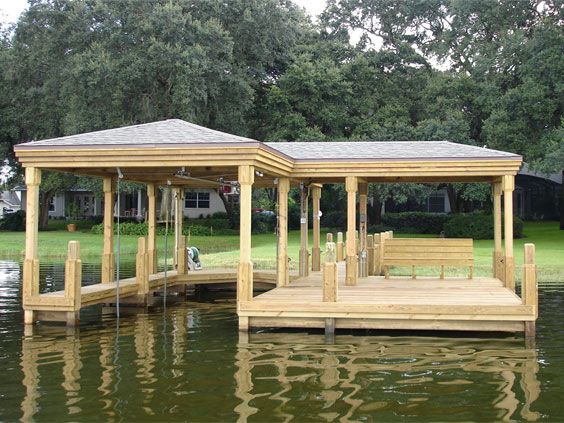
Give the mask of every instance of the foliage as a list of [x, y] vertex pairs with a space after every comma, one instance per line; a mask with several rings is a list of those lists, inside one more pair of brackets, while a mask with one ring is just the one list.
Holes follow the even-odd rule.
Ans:
[[440, 234], [443, 230], [446, 223], [450, 220], [450, 215], [443, 213], [409, 212], [404, 212], [402, 213], [387, 213], [382, 216], [382, 224], [400, 233], [434, 234]]
[[[451, 219], [445, 224], [444, 229], [445, 237], [450, 238], [471, 238], [479, 240], [482, 239], [493, 239], [494, 234], [493, 223], [493, 219], [492, 215], [481, 213], [460, 213], [462, 214], [453, 215]], [[514, 238], [521, 238], [523, 235], [523, 221], [514, 216]]]
[[19, 210], [13, 213], [3, 215], [0, 219], [0, 231], [25, 231], [25, 211]]
[[253, 213], [251, 222], [252, 226], [252, 234], [272, 233], [276, 230], [277, 218], [275, 215], [267, 215], [259, 213]]

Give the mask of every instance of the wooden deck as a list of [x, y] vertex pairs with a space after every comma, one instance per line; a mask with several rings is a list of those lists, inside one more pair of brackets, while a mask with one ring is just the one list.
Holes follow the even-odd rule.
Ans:
[[535, 320], [534, 307], [527, 305], [511, 290], [504, 287], [501, 281], [495, 278], [447, 278], [443, 279], [424, 277], [392, 277], [388, 279], [377, 275], [359, 279], [356, 286], [344, 286], [345, 272], [344, 266], [340, 262], [338, 298], [336, 302], [322, 302], [322, 272], [314, 272], [310, 276], [296, 280], [286, 287], [279, 287], [255, 297], [250, 301], [240, 303], [239, 312], [242, 326], [261, 327], [325, 328], [326, 319], [334, 319], [335, 328], [465, 330], [494, 331], [524, 331], [524, 322]]
[[[237, 269], [204, 269], [196, 271], [192, 271], [187, 274], [179, 275], [173, 270], [167, 272], [167, 287], [173, 287], [181, 285], [194, 285], [236, 283], [237, 279]], [[117, 283], [112, 283], [101, 283], [81, 287], [80, 293], [81, 299], [80, 303], [82, 307], [103, 303], [115, 303]], [[65, 311], [63, 304], [65, 300], [65, 290], [41, 294], [32, 298], [36, 301], [27, 302], [36, 310], [52, 310], [53, 306], [58, 305], [61, 310]], [[137, 295], [137, 286], [136, 277], [121, 279], [119, 286], [120, 299], [127, 299]], [[254, 282], [270, 285], [276, 285], [276, 272], [271, 270], [260, 270], [254, 272]], [[151, 291], [157, 291], [164, 288], [165, 282], [164, 271], [149, 276], [149, 287]], [[290, 279], [295, 279], [296, 275], [292, 274]]]

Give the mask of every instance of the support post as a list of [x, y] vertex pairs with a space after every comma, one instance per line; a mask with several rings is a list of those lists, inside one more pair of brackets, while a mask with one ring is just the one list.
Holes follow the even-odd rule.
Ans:
[[358, 190], [358, 177], [350, 176], [346, 178], [347, 204], [347, 231], [346, 254], [346, 273], [345, 284], [348, 286], [354, 286], [357, 282], [358, 261], [356, 243], [356, 194]]
[[387, 239], [390, 239], [390, 232], [388, 231], [386, 232], [382, 232], [380, 235], [380, 264], [381, 270], [386, 278], [389, 278], [389, 268], [384, 266], [384, 257], [385, 243]]
[[114, 207], [115, 185], [115, 181], [113, 177], [104, 177], [103, 181], [104, 203], [104, 239], [101, 274], [101, 283], [110, 283], [115, 281], [115, 264], [114, 241]]
[[492, 184], [493, 209], [494, 227], [494, 240], [493, 263], [493, 276], [503, 281], [505, 280], [503, 255], [502, 246], [502, 218], [501, 197], [502, 191], [501, 182], [497, 181]]
[[305, 277], [309, 275], [309, 259], [308, 236], [308, 209], [309, 189], [303, 182], [300, 186], [300, 241], [299, 264], [299, 277]]
[[147, 249], [147, 241], [145, 237], [138, 237], [138, 247], [136, 257], [136, 276], [137, 294], [141, 296], [147, 295], [149, 291], [149, 265]]
[[340, 262], [345, 260], [345, 255], [343, 237], [343, 233], [338, 231], [337, 236], [337, 241], [336, 245], [337, 253], [337, 261]]
[[327, 242], [326, 245], [325, 262], [323, 268], [323, 302], [336, 302], [338, 295], [338, 272], [336, 260], [336, 246], [334, 242]]
[[177, 188], [174, 190], [175, 206], [175, 211], [174, 209], [175, 217], [175, 244], [174, 265], [177, 269], [179, 262], [179, 251], [180, 247], [179, 245], [180, 239], [182, 235], [183, 230], [184, 208], [184, 188]]
[[515, 292], [514, 256], [513, 249], [513, 202], [514, 180], [514, 175], [505, 175], [503, 178], [504, 212], [505, 257], [505, 286]]
[[147, 250], [149, 265], [148, 270], [149, 274], [153, 274], [157, 273], [157, 260], [156, 237], [156, 224], [157, 220], [156, 201], [156, 185], [150, 182], [147, 186], [148, 207], [147, 216], [148, 231], [147, 244]]
[[290, 187], [290, 182], [289, 178], [279, 178], [278, 185], [278, 203], [279, 207], [278, 230], [278, 241], [277, 274], [277, 287], [287, 286], [289, 283], [288, 248], [288, 195]]
[[250, 165], [241, 165], [238, 169], [238, 179], [240, 186], [240, 260], [238, 269], [237, 296], [238, 303], [242, 301], [251, 301], [253, 296], [253, 265], [251, 261], [251, 214], [252, 188], [254, 181], [254, 166]]
[[368, 263], [367, 240], [367, 205], [368, 183], [361, 183], [358, 185], [359, 191], [359, 246], [358, 244], [359, 252], [359, 277], [364, 278], [368, 276]]
[[65, 281], [65, 297], [69, 305], [73, 306], [73, 311], [68, 311], [66, 314], [66, 322], [67, 326], [76, 326], [79, 321], [79, 316], [81, 305], [81, 291], [82, 269], [82, 263], [80, 257], [80, 243], [77, 241], [69, 241], [68, 246], [68, 255], [65, 264], [65, 273], [64, 277]]
[[23, 267], [23, 296], [24, 318], [25, 324], [33, 324], [36, 316], [34, 310], [26, 308], [27, 299], [31, 297], [39, 294], [39, 271], [38, 248], [38, 226], [39, 204], [39, 186], [41, 182], [41, 170], [33, 167], [29, 167], [25, 169], [25, 179], [27, 192], [26, 203], [26, 235], [25, 255]]
[[321, 271], [321, 261], [320, 254], [321, 256], [320, 243], [320, 209], [321, 187], [316, 185], [311, 188], [312, 197], [313, 215], [313, 236], [312, 259], [312, 271]]
[[374, 275], [374, 238], [372, 234], [368, 235], [367, 234], [366, 240], [367, 262], [366, 266], [367, 270], [367, 276], [371, 276]]
[[524, 244], [524, 262], [522, 270], [522, 300], [524, 305], [533, 306], [535, 321], [525, 321], [525, 337], [530, 338], [535, 337], [536, 327], [536, 320], [538, 317], [538, 295], [537, 274], [535, 260], [535, 245], [530, 243]]

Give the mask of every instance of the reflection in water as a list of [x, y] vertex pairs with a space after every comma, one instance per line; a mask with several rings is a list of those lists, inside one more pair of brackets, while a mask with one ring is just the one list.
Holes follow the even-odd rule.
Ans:
[[338, 334], [332, 344], [326, 343], [324, 335], [274, 332], [254, 333], [238, 340], [234, 298], [215, 295], [136, 315], [121, 317], [118, 328], [114, 317], [100, 317], [99, 309], [82, 317], [83, 327], [77, 331], [58, 326], [36, 325], [30, 333], [22, 334], [19, 289], [19, 266], [4, 266], [0, 265], [0, 287], [2, 307], [0, 314], [0, 360], [3, 377], [0, 381], [0, 420], [145, 421], [374, 421], [492, 421], [557, 419], [564, 414], [561, 375], [564, 363], [560, 348], [564, 339], [559, 313], [564, 297], [561, 287], [542, 297], [544, 317], [540, 321], [538, 347], [526, 346], [521, 338], [472, 338], [393, 336]]
[[[281, 421], [288, 421], [301, 416], [289, 414], [293, 407], [284, 407], [297, 401], [309, 401], [308, 419], [327, 421], [363, 420], [378, 413], [385, 420], [400, 416], [404, 418], [415, 417], [420, 420], [429, 420], [448, 413], [453, 420], [477, 415], [473, 408], [484, 407], [483, 398], [473, 385], [477, 381], [496, 386], [489, 396], [488, 405], [499, 411], [491, 418], [506, 421], [516, 419], [531, 421], [541, 418], [539, 413], [531, 411], [531, 405], [540, 395], [540, 384], [537, 379], [538, 366], [536, 349], [524, 347], [523, 339], [506, 339], [500, 340], [436, 338], [425, 337], [337, 336], [335, 345], [326, 345], [324, 335], [275, 333], [256, 333], [239, 343], [237, 352], [236, 395], [242, 401], [236, 409], [241, 422], [258, 413], [263, 399], [278, 401], [280, 405], [269, 410]], [[480, 401], [464, 403], [459, 395], [470, 395]], [[444, 397], [457, 396], [458, 401], [450, 403]], [[258, 421], [267, 417], [256, 415]], [[280, 389], [274, 393], [274, 385]]]

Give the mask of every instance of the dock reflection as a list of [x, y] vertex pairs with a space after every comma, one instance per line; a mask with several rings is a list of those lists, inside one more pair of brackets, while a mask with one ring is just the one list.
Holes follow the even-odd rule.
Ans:
[[[526, 345], [522, 339], [452, 338], [338, 335], [334, 344], [326, 344], [324, 335], [293, 333], [255, 333], [240, 338], [236, 358], [236, 396], [241, 400], [236, 410], [241, 421], [266, 419], [260, 409], [268, 409], [276, 421], [289, 421], [296, 417], [305, 420], [346, 421], [371, 419], [377, 415], [384, 420], [416, 417], [422, 420], [435, 420], [450, 412], [453, 420], [472, 419], [484, 412], [484, 404], [489, 404], [490, 415], [482, 414], [487, 418], [505, 421], [517, 419], [535, 421], [541, 417], [539, 413], [531, 410], [533, 402], [539, 397], [541, 388], [537, 376], [539, 369], [535, 345]], [[302, 407], [295, 406], [306, 400], [309, 405], [305, 414]], [[300, 409], [300, 416], [291, 414], [292, 409]], [[278, 406], [269, 407], [267, 401], [277, 402]]]

